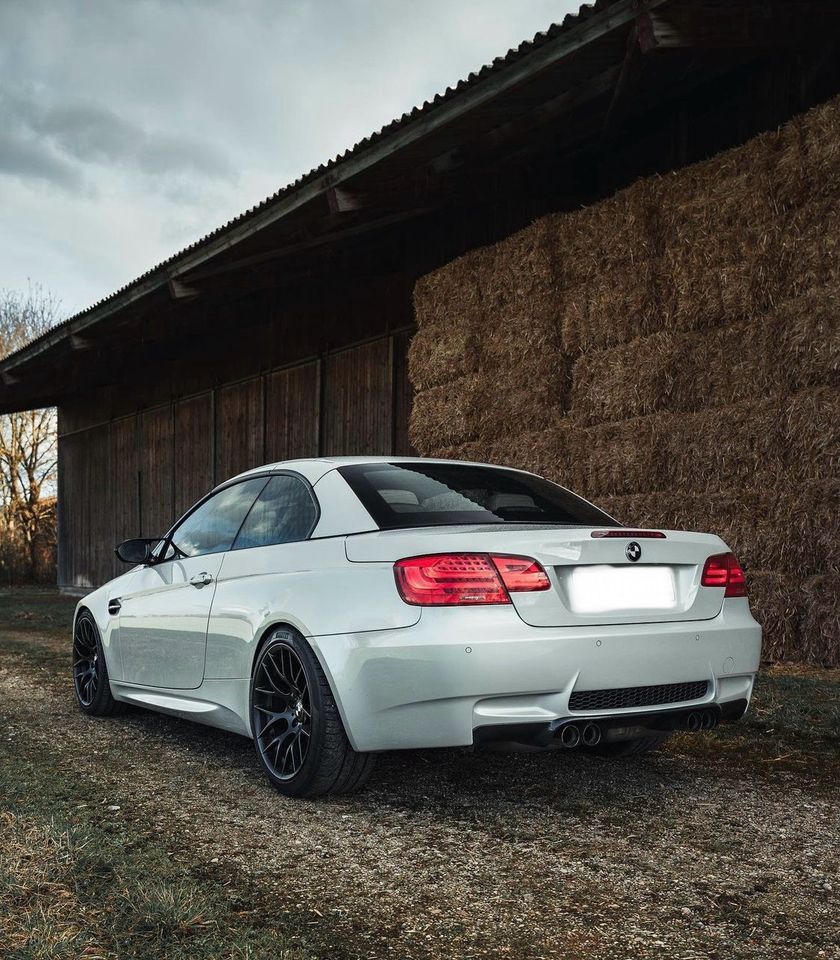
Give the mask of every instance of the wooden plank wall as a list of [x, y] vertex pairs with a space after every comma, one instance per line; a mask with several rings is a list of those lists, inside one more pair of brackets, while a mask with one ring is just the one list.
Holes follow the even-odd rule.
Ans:
[[273, 372], [265, 377], [265, 410], [264, 427], [265, 457], [268, 462], [318, 455], [319, 437], [321, 363], [317, 361]]
[[213, 392], [205, 393], [176, 402], [174, 406], [175, 441], [176, 449], [173, 466], [174, 474], [174, 516], [180, 516], [213, 485]]
[[327, 358], [324, 365], [325, 376], [322, 417], [323, 433], [321, 452], [327, 455], [354, 455], [392, 450], [393, 384], [392, 340], [387, 338], [341, 351]]
[[113, 556], [113, 545], [131, 536], [158, 536], [214, 485], [244, 470], [270, 462], [318, 455], [363, 454], [413, 454], [408, 438], [411, 391], [407, 373], [408, 330], [324, 354], [321, 358], [226, 384], [79, 430], [80, 415], [74, 410], [59, 410], [59, 587], [71, 590], [90, 589], [125, 569]]
[[264, 462], [264, 405], [263, 400], [264, 378], [258, 377], [222, 387], [216, 394], [215, 429], [215, 479], [221, 481]]

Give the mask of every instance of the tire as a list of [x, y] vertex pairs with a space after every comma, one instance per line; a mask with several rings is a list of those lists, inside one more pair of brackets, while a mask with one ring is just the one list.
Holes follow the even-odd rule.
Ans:
[[250, 700], [251, 721], [257, 755], [265, 773], [278, 791], [289, 797], [312, 797], [356, 791], [365, 785], [374, 766], [375, 754], [356, 752], [349, 743], [328, 681], [310, 646], [300, 634], [290, 628], [279, 628], [274, 631], [259, 652], [252, 673]]
[[656, 750], [670, 738], [671, 733], [663, 733], [645, 737], [609, 743], [603, 743], [590, 747], [582, 747], [581, 749], [588, 753], [605, 759], [614, 758], [622, 758], [640, 755]]
[[99, 631], [95, 620], [89, 611], [83, 610], [76, 619], [73, 637], [73, 664], [72, 668], [74, 689], [80, 710], [90, 716], [109, 716], [119, 711], [120, 704], [112, 697], [107, 668]]

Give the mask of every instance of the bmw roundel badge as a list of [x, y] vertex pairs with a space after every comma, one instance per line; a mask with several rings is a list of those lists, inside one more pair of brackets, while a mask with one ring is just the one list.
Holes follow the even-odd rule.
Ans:
[[637, 562], [641, 557], [641, 548], [639, 543], [635, 541], [631, 541], [626, 545], [625, 552], [627, 559], [632, 562]]

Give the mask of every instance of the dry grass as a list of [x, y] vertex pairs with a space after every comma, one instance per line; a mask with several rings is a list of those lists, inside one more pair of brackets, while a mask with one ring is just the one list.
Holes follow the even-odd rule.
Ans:
[[[4, 960], [60, 960], [125, 958], [171, 960], [306, 960], [311, 954], [284, 945], [283, 934], [265, 932], [240, 921], [207, 886], [182, 874], [169, 857], [153, 844], [121, 842], [100, 826], [63, 824], [40, 809], [28, 815], [0, 809], [0, 935]], [[0, 782], [0, 801], [9, 795]], [[50, 785], [35, 784], [49, 795]]]

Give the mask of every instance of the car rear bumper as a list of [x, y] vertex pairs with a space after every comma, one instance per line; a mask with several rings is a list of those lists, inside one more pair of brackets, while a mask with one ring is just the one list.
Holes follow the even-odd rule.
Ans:
[[[761, 629], [752, 617], [746, 599], [725, 600], [720, 615], [710, 620], [671, 623], [549, 628], [526, 626], [511, 607], [426, 608], [417, 624], [407, 628], [309, 638], [335, 694], [351, 744], [360, 751], [473, 745], [495, 729], [507, 729], [520, 725], [545, 726], [567, 718], [591, 720], [667, 713], [689, 707], [720, 707], [724, 718], [736, 711], [739, 716], [750, 699], [760, 657]], [[693, 699], [628, 706], [626, 696], [619, 697], [619, 706], [576, 711], [570, 707], [570, 695], [584, 691], [612, 691], [707, 681], [704, 694]]]

